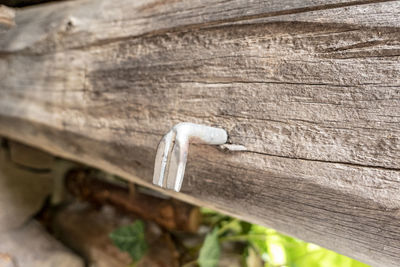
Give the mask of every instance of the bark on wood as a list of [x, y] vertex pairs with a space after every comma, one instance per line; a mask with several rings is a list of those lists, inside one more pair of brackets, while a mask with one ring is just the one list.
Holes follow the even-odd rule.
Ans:
[[66, 186], [71, 193], [85, 200], [98, 204], [104, 204], [109, 203], [127, 212], [134, 213], [147, 220], [151, 220], [170, 230], [177, 230], [191, 232], [197, 232], [201, 220], [199, 208], [175, 199], [162, 199], [136, 192], [132, 196], [127, 189], [121, 186], [108, 183], [92, 177], [82, 170], [69, 171], [66, 180]]
[[176, 122], [187, 121], [223, 127], [228, 131], [232, 143], [247, 146], [247, 152], [227, 153], [211, 147], [191, 146], [182, 194], [170, 194], [190, 202], [219, 209], [250, 221], [260, 223], [374, 265], [398, 266], [400, 259], [400, 116], [399, 62], [400, 52], [400, 1], [274, 1], [212, 1], [204, 0], [182, 1], [107, 1], [83, 0], [26, 9], [17, 14], [17, 26], [0, 37], [0, 133], [59, 155], [99, 167], [141, 184], [150, 185], [155, 151], [159, 140]]

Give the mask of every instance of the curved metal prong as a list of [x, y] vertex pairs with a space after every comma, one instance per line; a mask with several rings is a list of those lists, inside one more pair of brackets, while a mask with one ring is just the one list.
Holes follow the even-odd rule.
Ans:
[[165, 174], [166, 173], [166, 169], [169, 159], [169, 152], [170, 152], [173, 141], [175, 135], [173, 131], [171, 131], [163, 137], [158, 146], [155, 162], [155, 165], [153, 177], [153, 184], [155, 184], [161, 187], [163, 187]]
[[171, 152], [168, 170], [166, 188], [179, 192], [182, 185], [187, 159], [189, 144], [188, 140], [182, 140], [176, 139], [173, 150]]

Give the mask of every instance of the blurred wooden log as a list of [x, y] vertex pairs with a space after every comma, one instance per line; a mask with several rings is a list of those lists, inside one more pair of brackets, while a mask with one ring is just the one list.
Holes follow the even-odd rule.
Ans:
[[67, 188], [72, 194], [90, 202], [102, 205], [109, 203], [127, 212], [134, 213], [147, 220], [151, 220], [170, 230], [174, 230], [190, 232], [196, 232], [199, 226], [201, 219], [199, 208], [175, 199], [162, 199], [137, 192], [131, 195], [128, 189], [118, 185], [109, 183], [89, 176], [87, 172], [79, 170], [69, 172], [66, 178], [66, 184]]
[[10, 140], [8, 142], [10, 157], [11, 161], [21, 166], [21, 167], [25, 167], [45, 171], [50, 171], [54, 166], [55, 161], [53, 156], [41, 150], [35, 148], [31, 146], [27, 146], [21, 143]]
[[[64, 242], [84, 256], [91, 265], [99, 267], [119, 267], [128, 266], [131, 261], [129, 254], [120, 251], [117, 247], [113, 245], [108, 235], [118, 227], [131, 222], [131, 219], [115, 212], [112, 207], [106, 207], [99, 211], [93, 209], [87, 206], [73, 204], [58, 211], [53, 219], [52, 227], [55, 234]], [[175, 246], [167, 236], [155, 225], [148, 223], [146, 225], [146, 240], [149, 246], [149, 249], [145, 256], [138, 262], [137, 267], [178, 267], [177, 252]]]
[[248, 151], [229, 153], [207, 146], [191, 146], [181, 194], [165, 193], [198, 205], [204, 205], [321, 245], [373, 265], [398, 266], [400, 259], [400, 118], [399, 61], [400, 41], [400, 1], [352, 0], [270, 0], [266, 1], [224, 0], [161, 1], [155, 0], [124, 0], [106, 1], [84, 0], [27, 8], [17, 13], [16, 26], [0, 36], [0, 134], [44, 149], [56, 155], [79, 161], [103, 169], [137, 183], [151, 187], [155, 151], [160, 138], [176, 123], [186, 121], [222, 127], [228, 131], [231, 142], [246, 146]]

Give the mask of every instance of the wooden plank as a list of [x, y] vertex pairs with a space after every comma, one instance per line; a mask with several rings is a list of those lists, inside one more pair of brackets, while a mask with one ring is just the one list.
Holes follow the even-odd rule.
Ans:
[[[259, 18], [270, 18], [293, 14], [297, 15], [306, 12], [319, 11], [323, 13], [340, 8], [343, 13], [346, 8], [355, 6], [356, 13], [362, 10], [362, 6], [377, 2], [386, 2], [381, 0], [300, 0], [296, 1], [288, 0], [263, 0], [250, 2], [246, 0], [197, 0], [185, 1], [171, 0], [167, 1], [161, 0], [138, 0], [133, 3], [129, 0], [105, 1], [82, 0], [77, 3], [70, 1], [56, 5], [49, 5], [44, 8], [40, 7], [27, 8], [23, 11], [24, 15], [17, 18], [18, 29], [9, 33], [5, 38], [0, 39], [0, 48], [4, 51], [12, 51], [26, 49], [40, 51], [47, 51], [56, 50], [62, 47], [79, 47], [106, 43], [136, 36], [191, 29], [228, 23], [241, 22]], [[360, 14], [368, 23], [394, 21], [399, 20], [395, 9], [390, 12], [391, 16], [388, 18], [374, 11], [373, 14]], [[360, 20], [356, 18], [351, 24], [359, 25]], [[327, 16], [327, 20], [334, 20], [337, 18]], [[355, 14], [354, 10], [351, 15]]]
[[182, 194], [167, 193], [186, 201], [215, 208], [250, 221], [273, 227], [281, 231], [321, 245], [373, 265], [398, 266], [400, 259], [400, 168], [400, 104], [399, 73], [400, 30], [399, 1], [278, 1], [250, 3], [243, 1], [214, 1], [211, 9], [208, 1], [159, 2], [153, 1], [106, 1], [82, 0], [26, 9], [17, 13], [17, 27], [0, 37], [0, 134], [39, 147], [57, 155], [80, 161], [120, 175], [135, 182], [150, 186], [155, 150], [159, 140], [176, 122], [189, 121], [222, 127], [228, 131], [231, 142], [247, 146], [246, 152], [228, 153], [212, 147], [191, 146]]

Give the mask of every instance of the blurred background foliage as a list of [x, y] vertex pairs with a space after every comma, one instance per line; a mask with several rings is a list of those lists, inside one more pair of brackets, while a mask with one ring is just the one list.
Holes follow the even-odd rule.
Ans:
[[[239, 257], [239, 262], [234, 266], [249, 267], [360, 267], [368, 267], [368, 265], [313, 244], [305, 242], [295, 238], [287, 236], [269, 228], [239, 220], [206, 208], [202, 208], [202, 227], [206, 230], [199, 244], [192, 247], [186, 247], [187, 250], [193, 252], [193, 257], [180, 266], [189, 267], [222, 267], [231, 266], [221, 262], [222, 255], [226, 252], [227, 248], [235, 245], [240, 249], [235, 251], [235, 255]], [[110, 237], [114, 244], [121, 250], [130, 253], [132, 260], [130, 267], [135, 266], [146, 253], [148, 246], [145, 236], [145, 226], [144, 222], [140, 220], [136, 220], [132, 224], [119, 227], [110, 233]]]
[[[313, 267], [331, 267], [335, 266], [346, 267], [368, 267], [368, 265], [313, 244], [305, 242], [295, 238], [284, 235], [272, 229], [238, 220], [203, 207], [202, 211], [204, 218], [204, 223], [209, 225], [213, 230], [209, 235], [213, 234], [217, 228], [219, 237], [218, 244], [207, 244], [207, 241], [216, 242], [215, 239], [206, 239], [202, 247], [218, 246], [225, 242], [241, 242], [245, 244], [245, 248], [243, 251], [243, 266], [250, 267]], [[214, 265], [206, 265], [198, 264], [202, 267], [211, 267]]]

